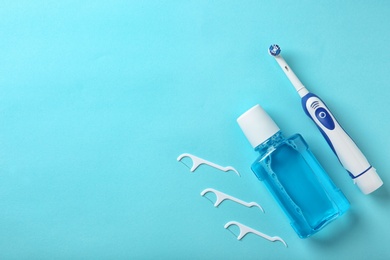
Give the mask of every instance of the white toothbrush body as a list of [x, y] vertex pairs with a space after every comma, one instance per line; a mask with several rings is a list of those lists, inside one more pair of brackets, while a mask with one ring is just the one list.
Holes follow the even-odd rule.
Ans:
[[271, 55], [275, 57], [276, 60], [285, 73], [301, 97], [302, 101], [302, 106], [306, 114], [312, 119], [319, 129], [329, 145], [338, 158], [340, 162], [347, 171], [351, 177], [364, 194], [368, 194], [379, 188], [383, 183], [376, 171], [370, 164], [366, 158], [351, 138], [344, 130], [324, 103], [319, 97], [309, 92], [300, 81], [288, 65], [280, 54], [280, 48], [276, 45], [272, 45], [269, 50]]

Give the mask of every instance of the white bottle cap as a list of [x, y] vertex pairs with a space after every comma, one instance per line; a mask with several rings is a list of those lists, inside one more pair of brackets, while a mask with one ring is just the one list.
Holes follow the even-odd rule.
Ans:
[[360, 176], [354, 179], [355, 183], [363, 193], [367, 195], [368, 194], [376, 190], [380, 187], [382, 186], [383, 182], [377, 173], [375, 168], [371, 167], [369, 170]]
[[256, 147], [268, 139], [275, 134], [280, 130], [279, 128], [269, 115], [262, 109], [260, 105], [256, 105], [247, 111], [238, 118], [237, 121], [240, 127], [254, 149]]

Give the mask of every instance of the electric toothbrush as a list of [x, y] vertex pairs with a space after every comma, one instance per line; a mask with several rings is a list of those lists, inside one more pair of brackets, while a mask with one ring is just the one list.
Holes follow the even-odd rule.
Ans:
[[371, 166], [361, 151], [349, 136], [343, 129], [330, 111], [321, 99], [317, 96], [309, 92], [294, 73], [280, 54], [281, 50], [279, 46], [275, 44], [269, 47], [269, 53], [274, 57], [300, 96], [301, 98], [302, 106], [306, 114], [313, 120], [331, 148], [338, 158], [340, 162], [347, 171], [354, 182], [364, 194], [368, 194], [376, 190], [382, 186], [383, 182], [377, 173], [375, 168]]

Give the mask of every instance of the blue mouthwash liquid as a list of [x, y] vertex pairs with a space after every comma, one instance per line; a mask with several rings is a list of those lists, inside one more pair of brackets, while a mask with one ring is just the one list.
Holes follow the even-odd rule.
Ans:
[[289, 138], [285, 138], [280, 130], [277, 126], [261, 107], [257, 105], [242, 115], [237, 121], [254, 148], [260, 155], [253, 164], [251, 168], [259, 180], [263, 181], [268, 189], [274, 197], [290, 220], [290, 224], [301, 238], [306, 238], [320, 230], [327, 224], [343, 214], [349, 207], [349, 203], [341, 191], [336, 187], [322, 167], [311, 152], [301, 135], [297, 134]]

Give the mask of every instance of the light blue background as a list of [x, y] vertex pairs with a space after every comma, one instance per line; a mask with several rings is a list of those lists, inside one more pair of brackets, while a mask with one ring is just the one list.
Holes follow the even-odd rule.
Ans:
[[[179, 259], [384, 259], [390, 257], [389, 154], [389, 78], [390, 2], [383, 1], [205, 1], [13, 1], [0, 2], [0, 259], [136, 259], [140, 258]], [[239, 115], [257, 103], [265, 108], [287, 135], [301, 133], [329, 174], [351, 202], [351, 209], [342, 217], [311, 238], [304, 240], [298, 238], [274, 200], [248, 168], [256, 156], [235, 122]], [[273, 43], [279, 44], [287, 61], [308, 88], [323, 98], [380, 174], [386, 185], [370, 196], [363, 196], [353, 184], [314, 125], [301, 110], [299, 97], [266, 49]], [[217, 208], [198, 194], [209, 186], [247, 201], [256, 201], [264, 207], [266, 214], [226, 201]], [[204, 166], [193, 173], [175, 159], [185, 151], [222, 165], [232, 165], [241, 172], [242, 178]], [[280, 235], [290, 246], [286, 249], [280, 242], [272, 243], [250, 234], [240, 242], [222, 226], [230, 220], [236, 220], [270, 235]]]

